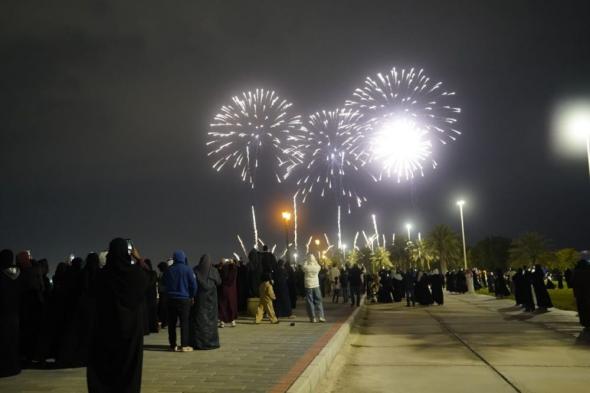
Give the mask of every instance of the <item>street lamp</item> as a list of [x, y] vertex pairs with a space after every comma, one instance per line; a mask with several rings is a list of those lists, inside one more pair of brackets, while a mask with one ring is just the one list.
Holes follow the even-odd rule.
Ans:
[[410, 223], [406, 223], [405, 226], [407, 230], [408, 237], [408, 241], [411, 241], [411, 234], [412, 224]]
[[465, 271], [467, 268], [466, 249], [465, 232], [464, 227], [463, 206], [466, 202], [464, 200], [460, 200], [456, 202], [457, 206], [459, 206], [460, 212], [461, 225], [462, 237], [463, 253], [464, 265]]
[[287, 211], [283, 211], [282, 213], [282, 217], [284, 221], [285, 227], [284, 225], [285, 231], [286, 249], [286, 253], [287, 263], [290, 263], [289, 246], [289, 225], [291, 218], [291, 213]]
[[559, 134], [559, 139], [563, 144], [567, 145], [572, 149], [581, 149], [582, 143], [585, 143], [586, 152], [588, 164], [589, 174], [590, 176], [590, 99], [572, 99], [560, 105], [557, 111], [554, 119], [556, 130]]

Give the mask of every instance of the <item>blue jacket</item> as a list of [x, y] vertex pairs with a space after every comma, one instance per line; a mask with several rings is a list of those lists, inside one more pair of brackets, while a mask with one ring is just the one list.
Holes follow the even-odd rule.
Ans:
[[176, 251], [173, 256], [174, 263], [164, 274], [163, 279], [168, 297], [174, 299], [190, 299], [195, 296], [197, 288], [197, 282], [194, 274], [188, 265], [186, 255], [181, 251]]

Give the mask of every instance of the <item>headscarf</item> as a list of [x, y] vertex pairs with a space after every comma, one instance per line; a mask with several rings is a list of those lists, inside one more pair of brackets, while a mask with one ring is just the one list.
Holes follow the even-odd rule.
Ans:
[[105, 269], [107, 284], [113, 292], [116, 302], [120, 305], [126, 308], [134, 308], [138, 306], [143, 299], [147, 282], [145, 276], [141, 271], [139, 266], [131, 263], [131, 257], [129, 254], [127, 241], [122, 238], [116, 238], [110, 242]]
[[88, 292], [92, 292], [93, 291], [97, 276], [100, 270], [100, 262], [98, 254], [94, 253], [91, 253], [87, 255], [85, 267], [83, 268], [84, 286], [84, 290]]
[[16, 256], [16, 263], [18, 267], [22, 270], [24, 269], [31, 268], [32, 264], [31, 259], [28, 252], [26, 251], [20, 251]]
[[209, 255], [205, 254], [200, 258], [199, 264], [196, 266], [195, 271], [196, 275], [200, 282], [204, 282], [208, 279], [212, 264]]

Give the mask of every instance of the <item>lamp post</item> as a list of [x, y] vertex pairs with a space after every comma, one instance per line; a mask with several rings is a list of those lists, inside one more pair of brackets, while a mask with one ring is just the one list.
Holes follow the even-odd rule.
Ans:
[[405, 228], [406, 226], [408, 237], [408, 241], [411, 241], [411, 234], [412, 224], [410, 223], [406, 223]]
[[291, 218], [291, 213], [287, 211], [283, 211], [282, 213], [282, 217], [284, 222], [286, 246], [286, 253], [287, 263], [290, 263], [289, 242], [289, 225]]
[[461, 225], [462, 237], [463, 253], [464, 265], [464, 269], [467, 270], [466, 248], [465, 232], [464, 227], [463, 206], [466, 202], [464, 200], [460, 200], [455, 203], [459, 206], [460, 214]]

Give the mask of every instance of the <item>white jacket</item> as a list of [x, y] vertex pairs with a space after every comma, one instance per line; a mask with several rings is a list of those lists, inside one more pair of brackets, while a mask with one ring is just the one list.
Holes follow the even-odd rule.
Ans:
[[319, 280], [318, 275], [321, 269], [320, 265], [317, 262], [314, 256], [310, 255], [308, 259], [304, 263], [302, 268], [304, 273], [304, 287], [310, 289], [319, 287]]

